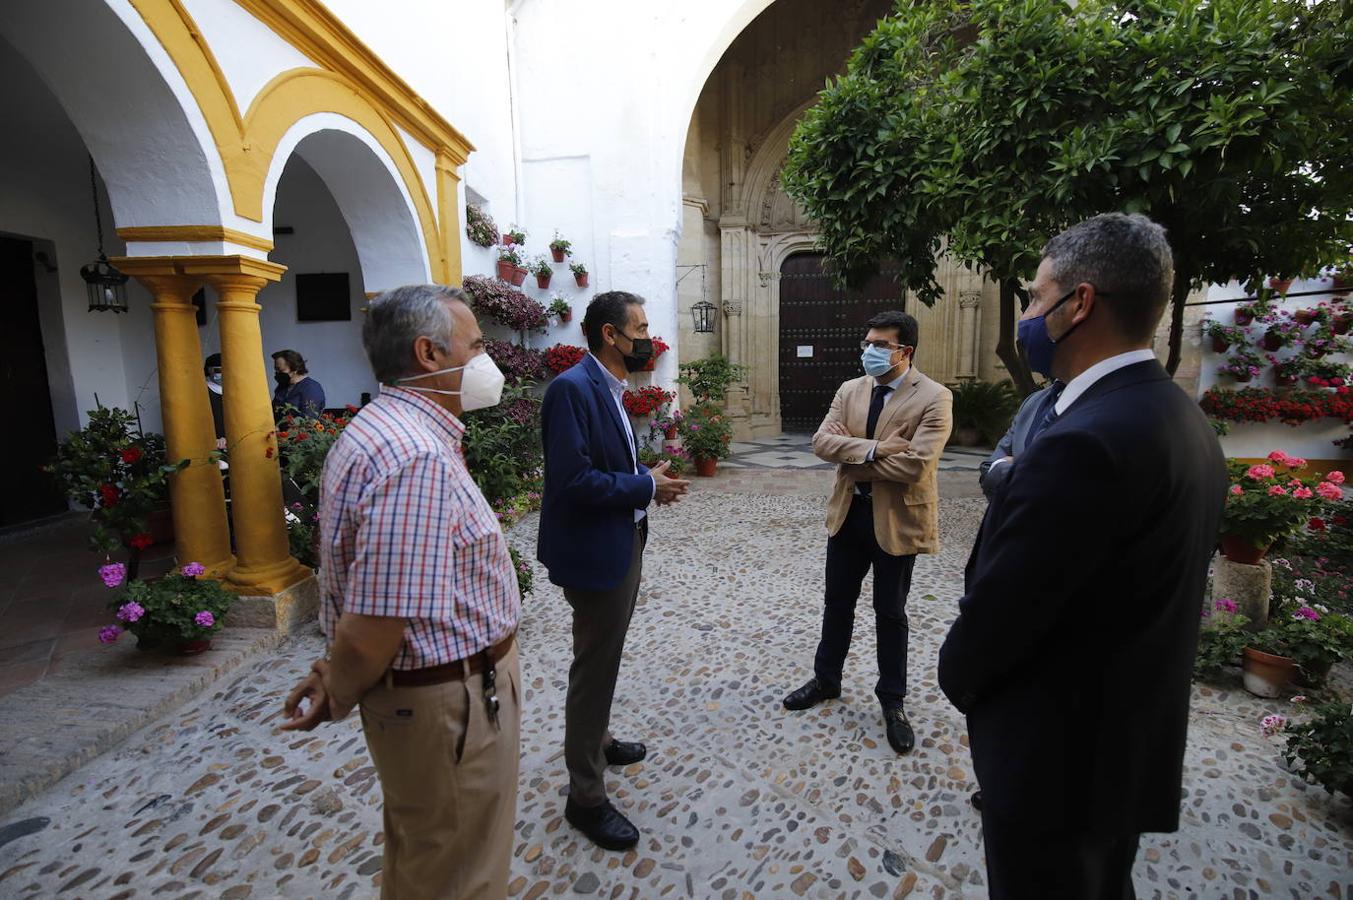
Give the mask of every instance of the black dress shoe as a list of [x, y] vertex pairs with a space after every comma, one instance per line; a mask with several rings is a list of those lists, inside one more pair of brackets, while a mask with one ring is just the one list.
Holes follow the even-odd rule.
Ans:
[[815, 676], [801, 687], [788, 695], [783, 700], [783, 704], [786, 709], [793, 710], [803, 710], [811, 708], [826, 700], [839, 698], [841, 694], [840, 688], [831, 689], [825, 688]]
[[899, 706], [890, 709], [884, 708], [884, 718], [888, 742], [898, 754], [904, 754], [909, 752], [913, 749], [915, 742], [914, 733], [903, 708]]
[[566, 802], [565, 819], [597, 845], [607, 850], [622, 851], [634, 848], [641, 835], [636, 827], [607, 801], [596, 807], [586, 807], [576, 804], [570, 799]]
[[616, 766], [623, 766], [639, 762], [646, 758], [646, 746], [640, 742], [626, 742], [613, 739], [604, 749], [605, 757], [609, 765]]
[[974, 809], [981, 812], [982, 806], [982, 791], [979, 789], [970, 796], [970, 802]]

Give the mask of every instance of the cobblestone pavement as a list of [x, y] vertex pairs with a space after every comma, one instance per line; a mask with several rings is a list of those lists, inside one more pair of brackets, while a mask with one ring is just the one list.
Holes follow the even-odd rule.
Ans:
[[[911, 716], [919, 732], [916, 751], [898, 758], [887, 746], [872, 686], [873, 632], [864, 603], [842, 699], [806, 713], [785, 713], [778, 699], [807, 675], [818, 628], [823, 544], [820, 497], [729, 492], [725, 485], [658, 512], [612, 722], [619, 737], [648, 741], [650, 758], [609, 777], [613, 798], [644, 832], [636, 850], [618, 855], [593, 849], [563, 822], [562, 701], [569, 655], [567, 606], [539, 572], [521, 632], [525, 721], [511, 892], [515, 898], [572, 893], [611, 897], [984, 897], [979, 819], [966, 802], [974, 786], [962, 722], [935, 688], [935, 655], [958, 598], [963, 559], [982, 509], [981, 500], [953, 499], [942, 504], [946, 552], [918, 561], [912, 597]], [[285, 692], [321, 647], [318, 637], [306, 636], [219, 682], [215, 689], [12, 812], [0, 829], [0, 896], [365, 897], [376, 893], [381, 866], [380, 791], [355, 718], [308, 735], [280, 737], [271, 731]], [[1285, 703], [1259, 702], [1235, 687], [1197, 691], [1179, 834], [1146, 836], [1135, 874], [1143, 897], [1349, 897], [1353, 886], [1353, 814], [1348, 800], [1298, 782], [1281, 765], [1278, 740], [1261, 738], [1257, 722], [1267, 711], [1293, 712]], [[512, 537], [530, 551], [535, 522], [528, 518]]]

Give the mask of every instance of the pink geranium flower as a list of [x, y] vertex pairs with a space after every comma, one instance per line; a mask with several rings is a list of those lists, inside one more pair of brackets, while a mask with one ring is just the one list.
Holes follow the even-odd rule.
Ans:
[[1288, 492], [1286, 489], [1278, 485], [1274, 485], [1269, 488], [1268, 493], [1269, 496], [1287, 496]]
[[1321, 497], [1328, 500], [1338, 500], [1342, 498], [1342, 491], [1338, 485], [1325, 480], [1316, 486], [1316, 492]]
[[1234, 495], [1242, 495], [1244, 492], [1242, 485], [1236, 484], [1230, 488], [1230, 493]]
[[141, 605], [133, 601], [123, 605], [117, 612], [117, 618], [122, 621], [130, 623], [134, 623], [144, 616], [146, 610]]
[[1310, 499], [1314, 496], [1314, 492], [1309, 488], [1303, 485], [1294, 489], [1292, 493], [1292, 496], [1298, 499]]
[[119, 586], [125, 581], [126, 573], [126, 567], [121, 563], [111, 563], [98, 568], [98, 574], [108, 588], [114, 588]]
[[1293, 613], [1293, 619], [1302, 619], [1312, 621], [1319, 621], [1320, 617], [1319, 613], [1314, 609], [1308, 606], [1302, 606]]
[[98, 633], [98, 638], [100, 642], [106, 644], [115, 642], [123, 631], [120, 627], [113, 625], [109, 625], [100, 629]]
[[1289, 458], [1286, 453], [1280, 450], [1275, 450], [1270, 453], [1267, 458], [1275, 464], [1286, 465]]
[[208, 628], [213, 627], [215, 623], [215, 619], [212, 613], [208, 611], [200, 611], [194, 618], [194, 622], [199, 626]]
[[1273, 467], [1265, 464], [1250, 466], [1246, 473], [1247, 477], [1256, 480], [1261, 480], [1271, 478], [1275, 475], [1275, 471]]
[[1264, 717], [1261, 722], [1261, 731], [1266, 738], [1284, 730], [1288, 722], [1287, 717], [1277, 714], [1273, 714]]
[[1227, 598], [1224, 598], [1214, 601], [1214, 608], [1218, 611], [1229, 613], [1235, 613], [1238, 607], [1234, 600]]
[[1338, 485], [1344, 483], [1345, 479], [1344, 473], [1338, 470], [1335, 470], [1328, 473], [1325, 478], [1327, 482]]
[[204, 574], [206, 570], [202, 564], [195, 562], [190, 562], [182, 567], [181, 571], [184, 576], [193, 577], [195, 578]]
[[1307, 461], [1305, 458], [1295, 457], [1288, 457], [1286, 464], [1290, 469], [1299, 469], [1303, 468], [1307, 465]]

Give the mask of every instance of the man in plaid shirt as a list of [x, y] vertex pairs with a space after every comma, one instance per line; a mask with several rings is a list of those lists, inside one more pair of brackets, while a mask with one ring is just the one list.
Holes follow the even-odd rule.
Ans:
[[424, 284], [389, 291], [372, 301], [363, 328], [364, 346], [383, 391], [350, 422], [326, 458], [321, 487], [321, 623], [328, 640], [328, 658], [318, 661], [285, 702], [286, 730], [310, 730], [322, 721], [342, 719], [359, 703], [364, 733], [383, 788], [385, 841], [382, 897], [505, 897], [511, 853], [519, 757], [519, 669], [515, 640], [521, 598], [506, 542], [492, 509], [471, 479], [461, 452], [462, 412], [497, 404], [504, 378], [484, 351], [482, 333], [460, 290]]

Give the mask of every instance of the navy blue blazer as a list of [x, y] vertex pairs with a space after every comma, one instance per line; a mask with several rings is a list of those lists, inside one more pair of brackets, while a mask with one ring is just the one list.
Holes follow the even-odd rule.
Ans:
[[939, 686], [967, 717], [970, 747], [986, 813], [1028, 829], [1069, 829], [1116, 835], [1177, 829], [1192, 672], [1207, 570], [1216, 542], [1229, 478], [1217, 437], [1200, 409], [1153, 360], [1127, 366], [1100, 379], [1014, 458], [1006, 487], [992, 497], [970, 559], [960, 611], [939, 653]]
[[634, 512], [651, 504], [655, 486], [646, 466], [639, 464], [637, 475], [629, 437], [599, 364], [590, 354], [554, 379], [546, 391], [542, 407], [542, 434], [545, 463], [544, 485], [536, 558], [548, 571], [551, 582], [565, 588], [590, 591], [608, 591], [622, 583], [630, 564], [635, 529]]

